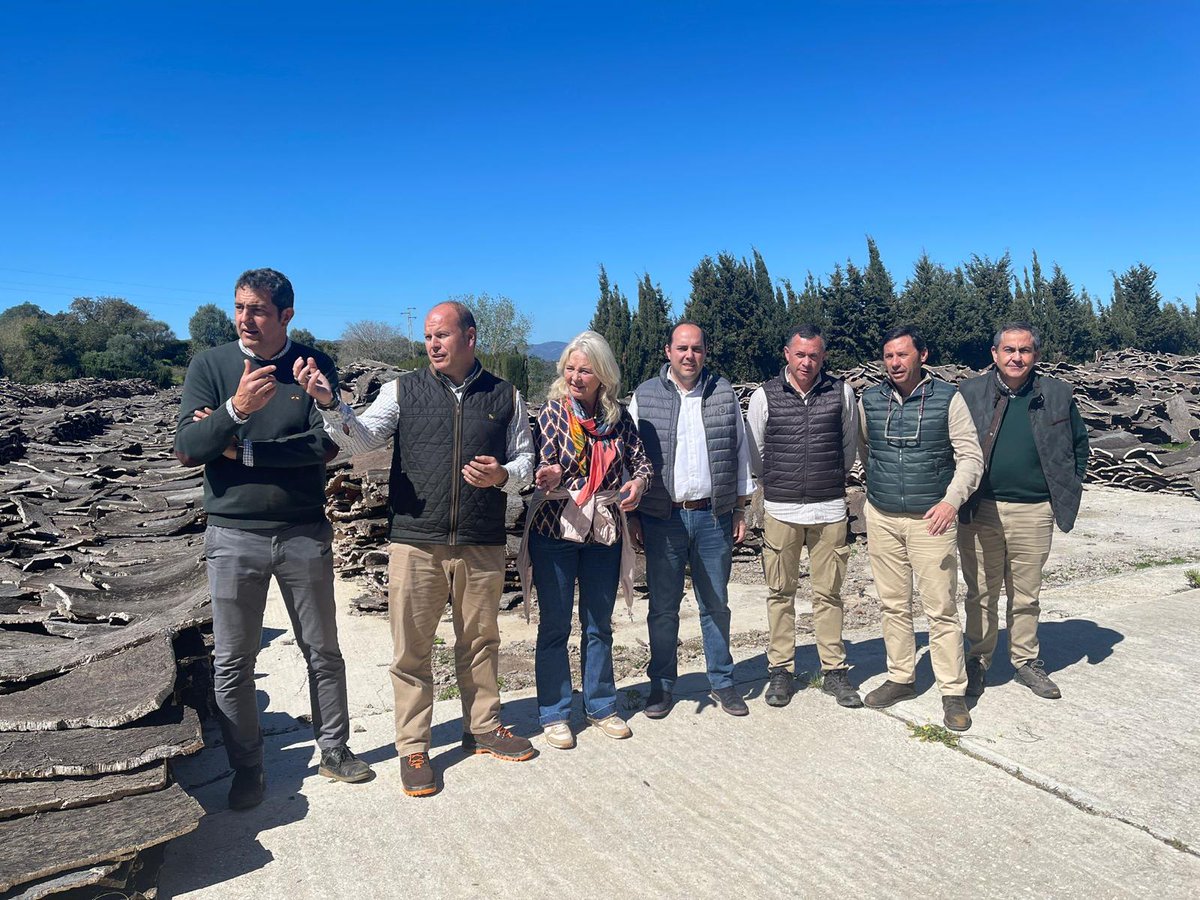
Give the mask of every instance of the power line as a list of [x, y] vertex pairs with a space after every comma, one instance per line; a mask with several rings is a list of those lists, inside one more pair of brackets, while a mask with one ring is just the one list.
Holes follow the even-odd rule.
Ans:
[[154, 290], [163, 290], [212, 295], [212, 291], [205, 290], [131, 282], [85, 276], [70, 275], [4, 267], [0, 267], [0, 271], [47, 277], [81, 281], [96, 282], [146, 288]]

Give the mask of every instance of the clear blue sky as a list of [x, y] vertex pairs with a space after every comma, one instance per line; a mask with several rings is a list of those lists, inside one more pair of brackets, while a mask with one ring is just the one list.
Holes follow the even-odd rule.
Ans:
[[0, 33], [0, 308], [29, 300], [57, 312], [78, 295], [124, 295], [186, 336], [188, 318], [205, 301], [232, 307], [232, 281], [246, 267], [271, 265], [290, 275], [297, 289], [296, 325], [335, 338], [348, 320], [381, 319], [403, 326], [402, 311], [463, 293], [506, 294], [534, 317], [533, 340], [567, 339], [586, 325], [594, 307], [598, 263], [631, 295], [638, 275], [648, 271], [682, 310], [691, 270], [704, 254], [762, 252], [774, 277], [824, 273], [849, 256], [862, 262], [870, 233], [899, 284], [922, 249], [951, 267], [972, 254], [1012, 253], [1019, 269], [1035, 250], [1097, 296], [1109, 297], [1112, 271], [1142, 260], [1157, 270], [1163, 296], [1192, 302], [1200, 282], [1200, 54], [1200, 5], [1189, 3], [511, 3], [365, 4], [161, 2], [61, 3], [5, 3]]

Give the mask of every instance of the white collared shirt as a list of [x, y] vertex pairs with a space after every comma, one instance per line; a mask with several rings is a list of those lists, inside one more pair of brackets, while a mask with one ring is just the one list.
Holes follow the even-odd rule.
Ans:
[[[680, 408], [676, 427], [673, 484], [666, 486], [673, 502], [710, 499], [713, 493], [706, 432], [703, 419], [703, 382], [699, 380], [693, 388], [688, 390], [680, 386], [668, 369], [668, 378], [680, 393]], [[754, 483], [744, 422], [739, 405], [735, 423], [737, 446], [737, 493], [741, 498], [753, 494]], [[629, 412], [634, 421], [638, 420], [636, 393], [629, 404]]]

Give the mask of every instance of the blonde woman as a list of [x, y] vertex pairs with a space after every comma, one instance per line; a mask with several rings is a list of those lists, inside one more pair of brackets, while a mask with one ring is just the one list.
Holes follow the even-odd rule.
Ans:
[[[610, 347], [600, 334], [587, 330], [568, 343], [557, 364], [559, 376], [549, 389], [547, 402], [538, 416], [536, 491], [531, 505], [522, 556], [530, 562], [540, 610], [535, 665], [540, 720], [548, 745], [565, 750], [576, 745], [571, 725], [571, 672], [567, 649], [577, 584], [580, 622], [583, 635], [583, 700], [587, 720], [604, 735], [622, 740], [633, 734], [617, 713], [612, 657], [612, 616], [618, 585], [625, 589], [627, 603], [632, 601], [632, 548], [625, 539], [625, 513], [635, 509], [653, 473], [633, 421], [617, 400], [621, 374]], [[528, 566], [523, 566], [527, 589], [529, 582]]]

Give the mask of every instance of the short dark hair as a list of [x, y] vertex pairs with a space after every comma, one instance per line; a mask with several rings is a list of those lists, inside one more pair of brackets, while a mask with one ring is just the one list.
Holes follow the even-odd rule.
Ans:
[[693, 327], [700, 331], [703, 346], [706, 350], [708, 345], [707, 335], [702, 326], [692, 320], [686, 319], [681, 319], [675, 323], [672, 327], [668, 337], [668, 346], [673, 345], [675, 331], [679, 328], [686, 326]]
[[926, 342], [918, 329], [915, 325], [907, 324], [894, 327], [885, 333], [881, 346], [885, 346], [889, 342], [905, 337], [910, 337], [918, 353], [926, 351]]
[[820, 339], [822, 344], [822, 351], [826, 349], [826, 342], [820, 328], [813, 324], [804, 323], [793, 327], [788, 333], [785, 340], [785, 346], [789, 346], [794, 338], [799, 337], [806, 340], [816, 339]]
[[461, 330], [464, 334], [468, 328], [477, 328], [475, 317], [469, 307], [457, 300], [448, 300], [435, 305], [437, 306], [446, 305], [452, 307], [456, 312]]
[[1032, 324], [1022, 321], [1011, 321], [1000, 324], [994, 336], [992, 348], [999, 349], [1004, 333], [1012, 331], [1022, 331], [1027, 332], [1031, 335], [1034, 352], [1040, 352], [1042, 343], [1040, 333]]
[[278, 271], [270, 268], [249, 269], [241, 274], [235, 285], [235, 293], [244, 288], [254, 293], [267, 295], [280, 312], [294, 307], [294, 292], [290, 280]]

